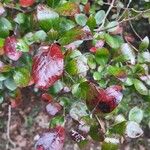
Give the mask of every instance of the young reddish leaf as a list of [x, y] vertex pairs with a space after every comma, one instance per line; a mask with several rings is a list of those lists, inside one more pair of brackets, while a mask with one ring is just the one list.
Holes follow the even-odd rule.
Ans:
[[44, 133], [39, 139], [35, 145], [36, 150], [62, 150], [63, 148], [65, 137], [65, 129], [61, 126], [57, 126], [56, 128], [52, 129], [48, 132]]
[[46, 110], [49, 115], [51, 116], [55, 116], [62, 108], [62, 106], [58, 103], [54, 102], [56, 103], [50, 103], [46, 106]]
[[90, 6], [91, 7], [89, 2], [87, 2], [84, 7], [84, 12], [85, 14], [89, 14], [90, 10]]
[[44, 46], [40, 48], [38, 54], [34, 57], [33, 61], [32, 72], [32, 76], [34, 80], [35, 84], [35, 85], [37, 88], [46, 89], [53, 85], [57, 80], [59, 80], [63, 73], [64, 65], [63, 55], [60, 48], [57, 44], [53, 44], [49, 46]]
[[92, 47], [91, 49], [90, 47], [90, 52], [94, 53], [98, 50], [97, 49], [96, 47]]
[[18, 51], [16, 50], [17, 46], [17, 39], [13, 36], [9, 37], [7, 37], [5, 41], [4, 48], [5, 55], [12, 60], [16, 61], [22, 56], [22, 52], [20, 51]]
[[99, 112], [105, 113], [109, 113], [113, 111], [118, 105], [122, 99], [123, 95], [121, 92], [122, 88], [121, 86], [116, 85], [109, 87], [108, 88], [104, 90], [105, 89], [98, 89], [94, 86], [96, 85], [91, 84], [91, 90], [89, 90], [93, 93], [94, 93], [90, 98], [88, 97], [87, 101], [87, 105], [90, 109], [96, 113], [101, 113]]
[[57, 10], [61, 15], [66, 16], [74, 16], [74, 15], [79, 13], [80, 12], [79, 5], [73, 2], [67, 2], [63, 4], [58, 7]]
[[24, 7], [28, 7], [32, 6], [35, 2], [35, 0], [19, 0], [19, 2], [20, 6]]
[[44, 102], [50, 102], [48, 103], [52, 102], [53, 98], [50, 94], [45, 93], [41, 95], [43, 96], [41, 97]]

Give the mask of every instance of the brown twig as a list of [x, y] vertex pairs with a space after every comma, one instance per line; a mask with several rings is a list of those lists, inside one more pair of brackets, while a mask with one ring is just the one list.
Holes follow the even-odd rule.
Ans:
[[8, 115], [7, 128], [7, 138], [8, 142], [6, 146], [6, 149], [9, 149], [9, 144], [10, 142], [11, 146], [12, 144], [15, 149], [16, 145], [12, 140], [10, 136], [10, 129], [11, 115], [11, 105], [9, 105], [8, 110]]
[[[150, 11], [150, 9], [148, 9], [143, 11], [142, 11], [137, 15], [133, 17], [125, 19], [121, 20], [123, 21], [118, 22], [118, 24], [122, 24], [122, 23], [131, 21], [136, 19], [141, 16], [145, 13]], [[118, 26], [119, 25], [115, 25], [107, 28], [100, 29], [100, 28], [93, 30], [97, 32], [103, 31], [106, 31], [113, 28]]]

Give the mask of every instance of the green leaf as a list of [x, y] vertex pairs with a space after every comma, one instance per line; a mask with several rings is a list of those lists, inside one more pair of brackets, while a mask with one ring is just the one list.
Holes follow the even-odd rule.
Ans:
[[127, 60], [133, 65], [135, 65], [135, 60], [136, 62], [135, 57], [136, 57], [134, 52], [130, 45], [128, 43], [124, 43], [123, 45], [122, 43], [121, 50], [122, 54], [125, 56], [126, 60]]
[[140, 123], [142, 121], [143, 117], [143, 110], [142, 110], [136, 106], [132, 108], [129, 113], [129, 117], [128, 115], [130, 121], [134, 121], [138, 123]]
[[115, 134], [124, 135], [126, 128], [126, 121], [125, 121], [118, 123], [109, 128], [109, 131], [107, 131], [111, 134]]
[[0, 39], [0, 47], [1, 49], [4, 45], [5, 39], [1, 38]]
[[87, 107], [86, 104], [82, 103], [84, 102], [78, 101], [80, 102], [76, 101], [78, 102], [73, 103], [73, 105], [72, 105], [69, 113], [71, 117], [75, 120], [80, 121], [82, 117], [87, 116], [88, 115], [87, 111]]
[[87, 93], [88, 93], [90, 88], [88, 82], [81, 82], [83, 83], [73, 85], [72, 89], [72, 93], [75, 97], [79, 98], [86, 99], [87, 95]]
[[122, 40], [117, 36], [112, 36], [108, 34], [106, 34], [105, 33], [104, 38], [106, 42], [111, 48], [115, 49], [119, 49], [120, 48], [122, 44]]
[[4, 84], [7, 88], [8, 89], [12, 91], [16, 90], [17, 89], [17, 85], [15, 83], [13, 79], [9, 78], [8, 79], [4, 81]]
[[104, 48], [100, 48], [102, 49], [98, 49], [96, 52], [95, 57], [96, 62], [101, 65], [105, 65], [108, 61], [110, 56], [110, 54], [108, 50], [109, 49]]
[[77, 40], [78, 40], [78, 39], [83, 33], [83, 31], [79, 28], [75, 28], [71, 29], [68, 31], [64, 33], [64, 36], [63, 34], [59, 41], [62, 45], [66, 45], [71, 43]]
[[94, 72], [93, 76], [94, 80], [100, 80], [102, 76], [100, 72]]
[[98, 11], [95, 15], [96, 24], [99, 25], [101, 24], [105, 16], [105, 11], [103, 10], [99, 10], [101, 11]]
[[149, 38], [146, 36], [142, 41], [139, 47], [139, 50], [143, 51], [147, 49], [149, 45]]
[[60, 2], [60, 0], [46, 0], [48, 5], [49, 6], [55, 8]]
[[65, 121], [63, 116], [57, 116], [55, 117], [50, 120], [50, 124], [49, 127], [51, 128], [55, 128], [57, 126], [61, 125], [61, 127], [64, 123], [64, 121]]
[[18, 39], [17, 42], [16, 50], [19, 51], [25, 52], [29, 52], [29, 47], [26, 42], [22, 39]]
[[148, 95], [149, 92], [147, 88], [142, 81], [138, 80], [139, 79], [134, 79], [133, 83], [134, 82], [135, 89], [142, 95]]
[[95, 56], [91, 54], [87, 57], [88, 59], [88, 65], [91, 69], [95, 69], [96, 67]]
[[32, 32], [30, 32], [26, 34], [23, 38], [24, 41], [29, 45], [33, 44], [35, 42], [34, 35]]
[[48, 31], [52, 28], [57, 29], [59, 28], [59, 17], [58, 13], [56, 13], [53, 9], [41, 4], [42, 5], [38, 5], [37, 10], [37, 18], [41, 27], [43, 30]]
[[62, 82], [59, 80], [56, 82], [55, 83], [52, 87], [49, 88], [49, 92], [54, 95], [54, 94], [58, 94], [63, 88], [64, 86], [63, 82]]
[[106, 27], [107, 29], [108, 27], [108, 32], [113, 32], [117, 30], [118, 26], [119, 25], [117, 21], [111, 21], [113, 22], [109, 22]]
[[104, 134], [100, 131], [100, 127], [96, 125], [92, 125], [90, 128], [89, 134], [94, 141], [100, 141], [98, 142], [104, 141]]
[[75, 19], [78, 25], [79, 24], [81, 26], [85, 26], [87, 21], [87, 18], [85, 14], [76, 14], [75, 17]]
[[77, 4], [74, 2], [67, 2], [65, 3], [64, 3], [60, 5], [58, 5], [60, 6], [56, 8], [57, 12], [61, 15], [66, 16], [73, 16], [79, 12], [79, 8], [78, 4]]
[[102, 150], [118, 150], [118, 145], [110, 142], [103, 142], [102, 146]]
[[30, 73], [28, 69], [24, 68], [19, 68], [15, 69], [13, 76], [13, 78], [17, 86], [21, 87], [25, 87], [28, 86], [30, 79]]
[[0, 38], [5, 38], [9, 35], [9, 31], [12, 30], [12, 26], [9, 20], [3, 17], [1, 17], [0, 20]]
[[141, 63], [150, 63], [150, 52], [146, 51], [146, 52], [139, 53], [138, 56], [138, 62]]
[[41, 42], [46, 40], [47, 36], [46, 32], [42, 31], [44, 30], [38, 30], [40, 31], [36, 31], [34, 34], [34, 40], [37, 42]]
[[26, 22], [27, 18], [27, 16], [23, 13], [18, 13], [14, 20], [16, 23], [20, 24], [24, 24]]
[[72, 60], [68, 62], [65, 67], [66, 72], [70, 74], [71, 75], [76, 75], [78, 73], [77, 62], [74, 60]]
[[87, 21], [87, 23], [86, 23], [88, 27], [89, 27], [91, 31], [95, 29], [96, 25], [96, 21], [94, 17], [92, 16], [90, 16]]
[[133, 121], [129, 121], [127, 125], [126, 132], [128, 137], [132, 138], [136, 138], [140, 137], [143, 133], [143, 131], [138, 123], [137, 123]]
[[127, 75], [125, 70], [122, 66], [122, 68], [115, 66], [110, 66], [106, 69], [108, 70], [108, 74], [112, 75], [118, 78], [125, 78]]
[[5, 73], [0, 73], [0, 81], [3, 81], [7, 79], [10, 75], [10, 73], [5, 72], [7, 73], [3, 72]]

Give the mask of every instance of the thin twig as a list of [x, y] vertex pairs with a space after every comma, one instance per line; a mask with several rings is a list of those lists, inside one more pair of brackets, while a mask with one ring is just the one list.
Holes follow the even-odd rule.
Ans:
[[[121, 20], [123, 21], [118, 22], [118, 24], [122, 24], [122, 23], [134, 20], [139, 17], [143, 15], [145, 13], [150, 11], [150, 9], [148, 9], [143, 11], [142, 11], [138, 14], [136, 16], [129, 18]], [[103, 31], [106, 31], [113, 28], [118, 26], [119, 25], [115, 25], [113, 26], [101, 29], [100, 28], [93, 30], [97, 32]]]
[[129, 21], [130, 26], [135, 35], [141, 40], [142, 40], [142, 39], [138, 33], [136, 31], [133, 26], [131, 21]]
[[118, 21], [122, 18], [128, 9], [132, 1], [133, 0], [129, 0], [129, 1], [126, 8], [125, 9], [122, 14], [119, 18]]
[[9, 147], [9, 143], [13, 145], [14, 149], [16, 146], [16, 145], [12, 140], [10, 136], [10, 129], [11, 115], [11, 105], [9, 105], [8, 110], [8, 115], [7, 128], [7, 134], [8, 144], [6, 145], [6, 149], [10, 148]]
[[110, 12], [114, 5], [115, 1], [116, 0], [112, 0], [112, 1], [109, 8], [108, 7], [108, 11], [107, 11], [105, 16], [100, 27], [98, 29], [99, 31], [102, 27], [103, 28], [104, 25], [108, 15], [109, 15]]

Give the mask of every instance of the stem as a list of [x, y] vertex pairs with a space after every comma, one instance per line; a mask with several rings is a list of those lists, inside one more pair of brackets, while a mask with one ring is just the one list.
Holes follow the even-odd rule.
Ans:
[[11, 115], [11, 105], [9, 105], [8, 110], [8, 115], [7, 128], [7, 136], [8, 142], [6, 146], [6, 149], [9, 149], [9, 143], [13, 145], [14, 149], [16, 146], [16, 144], [11, 140], [10, 135], [10, 129]]

